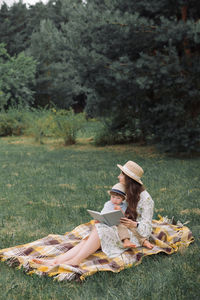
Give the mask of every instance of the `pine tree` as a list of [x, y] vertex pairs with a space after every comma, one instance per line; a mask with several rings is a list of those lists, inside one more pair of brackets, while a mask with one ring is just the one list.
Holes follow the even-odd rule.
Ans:
[[14, 3], [9, 9], [5, 3], [2, 6], [0, 12], [0, 17], [1, 21], [0, 26], [0, 42], [6, 44], [6, 46], [8, 53], [12, 56], [21, 52], [26, 48], [26, 42], [27, 38], [26, 31], [26, 26], [28, 18], [28, 13], [25, 3], [24, 5], [21, 1], [17, 3]]
[[61, 31], [58, 30], [51, 20], [43, 20], [40, 24], [40, 28], [38, 32], [33, 32], [31, 40], [31, 45], [29, 52], [38, 62], [36, 80], [37, 84], [36, 89], [37, 92], [36, 97], [36, 104], [41, 106], [55, 104], [63, 108], [69, 108], [73, 103], [73, 97], [79, 94], [79, 84], [77, 84], [77, 76], [76, 72], [71, 65], [71, 60], [69, 52], [67, 48], [67, 42], [63, 36]]
[[5, 44], [8, 52], [11, 56], [19, 53], [26, 50], [30, 45], [31, 36], [34, 31], [38, 30], [40, 24], [40, 20], [47, 19], [49, 14], [50, 8], [42, 2], [37, 3], [34, 5], [27, 8], [26, 4], [24, 4], [22, 0], [18, 2], [14, 2], [12, 6], [8, 7], [4, 2], [0, 9], [0, 42]]
[[[107, 116], [112, 120], [109, 124], [112, 135], [119, 133], [126, 136], [127, 129], [130, 137], [134, 138], [135, 120], [139, 120], [144, 139], [150, 138], [155, 142], [162, 144], [166, 150], [175, 151], [188, 151], [197, 149], [199, 137], [199, 75], [200, 70], [199, 59], [199, 24], [196, 20], [197, 15], [194, 9], [198, 1], [193, 1], [187, 4], [187, 13], [189, 20], [185, 18], [186, 2], [180, 1], [179, 5], [170, 0], [152, 1], [150, 5], [145, 1], [126, 1], [126, 3], [117, 0], [113, 1], [107, 0], [103, 1], [91, 0], [84, 6], [78, 9], [74, 9], [74, 18], [77, 22], [69, 21], [65, 27], [65, 35], [71, 33], [73, 60], [79, 72], [83, 84], [88, 88], [87, 109], [91, 114]], [[73, 46], [77, 40], [79, 47]], [[82, 17], [78, 20], [80, 13]]]

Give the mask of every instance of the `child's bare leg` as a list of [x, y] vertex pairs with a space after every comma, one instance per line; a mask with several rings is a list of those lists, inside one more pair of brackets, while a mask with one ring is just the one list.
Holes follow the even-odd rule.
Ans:
[[149, 249], [152, 249], [154, 247], [153, 244], [151, 244], [147, 239], [145, 240], [144, 241], [142, 245], [143, 246]]
[[63, 263], [63, 262], [68, 260], [74, 257], [80, 250], [83, 246], [86, 241], [86, 239], [85, 239], [65, 253], [60, 255], [53, 259], [45, 259], [47, 260], [41, 259], [33, 259], [33, 261], [39, 264], [46, 265], [50, 266]]
[[136, 248], [136, 245], [129, 241], [131, 240], [127, 238], [123, 240], [123, 247], [126, 248]]
[[94, 227], [89, 237], [83, 245], [80, 250], [72, 259], [65, 261], [68, 264], [74, 266], [74, 265], [78, 265], [86, 258], [90, 255], [96, 252], [100, 247], [100, 241], [96, 228]]

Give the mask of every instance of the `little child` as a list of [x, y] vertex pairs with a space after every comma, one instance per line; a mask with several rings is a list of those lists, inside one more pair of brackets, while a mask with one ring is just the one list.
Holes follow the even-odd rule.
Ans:
[[[108, 193], [109, 193], [111, 197], [110, 200], [105, 203], [101, 213], [105, 213], [114, 210], [119, 210], [119, 209], [125, 214], [127, 207], [126, 201], [124, 201], [126, 196], [124, 186], [120, 183], [116, 183], [112, 188]], [[123, 243], [123, 247], [125, 248], [129, 248], [131, 247], [135, 249], [136, 245], [130, 242], [130, 236], [128, 230], [128, 229], [125, 225], [121, 224], [119, 224], [118, 226], [117, 224], [118, 234], [120, 239]], [[130, 228], [129, 230], [133, 232], [136, 237], [141, 245], [146, 246], [146, 238], [144, 238], [138, 233], [136, 228]]]

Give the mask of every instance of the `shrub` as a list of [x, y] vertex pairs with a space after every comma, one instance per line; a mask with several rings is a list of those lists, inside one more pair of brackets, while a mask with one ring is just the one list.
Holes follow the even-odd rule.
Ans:
[[64, 141], [64, 144], [67, 145], [73, 144], [76, 142], [76, 138], [78, 130], [80, 130], [85, 122], [86, 122], [85, 115], [84, 113], [75, 114], [72, 109], [68, 111], [64, 110], [60, 110], [57, 112], [55, 112], [54, 122], [55, 122], [53, 130], [55, 136], [62, 137]]
[[17, 109], [10, 108], [7, 112], [3, 111], [0, 112], [0, 136], [9, 136], [13, 135], [20, 136], [20, 135], [24, 134], [25, 131], [28, 125], [26, 119], [24, 111], [20, 111]]
[[53, 113], [51, 110], [43, 109], [31, 109], [27, 115], [28, 129], [27, 127], [26, 134], [34, 137], [36, 142], [38, 142], [43, 145], [43, 139], [44, 137], [53, 136], [53, 132], [55, 127], [55, 118]]
[[56, 111], [55, 109], [50, 110], [44, 109], [17, 109], [12, 108], [7, 111], [0, 111], [0, 136], [17, 135], [17, 136], [25, 134], [30, 135], [34, 137], [36, 142], [43, 143], [43, 137], [60, 137], [64, 139], [64, 144], [67, 145], [73, 144], [76, 142], [76, 138], [78, 130], [82, 128], [83, 125], [86, 121], [84, 113], [76, 114], [71, 110], [68, 111], [64, 110], [60, 110]]
[[106, 145], [121, 144], [132, 142], [137, 142], [142, 140], [142, 133], [140, 129], [140, 124], [138, 119], [133, 119], [129, 120], [129, 123], [123, 123], [123, 119], [120, 120], [119, 118], [115, 119], [115, 117], [111, 117], [110, 119], [104, 119], [103, 125], [102, 126], [96, 134], [95, 137], [94, 141], [96, 145], [100, 145], [102, 146]]

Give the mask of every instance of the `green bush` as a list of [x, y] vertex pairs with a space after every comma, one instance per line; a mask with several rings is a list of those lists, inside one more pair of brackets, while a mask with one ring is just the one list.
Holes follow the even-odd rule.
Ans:
[[24, 111], [20, 111], [17, 109], [9, 109], [7, 112], [3, 111], [0, 112], [0, 136], [9, 136], [13, 135], [18, 136], [23, 135], [26, 130], [28, 125], [26, 119], [26, 117]]
[[75, 114], [73, 110], [72, 109], [68, 111], [64, 110], [60, 110], [56, 112], [55, 113], [54, 121], [53, 132], [55, 136], [63, 138], [65, 146], [66, 145], [74, 144], [76, 142], [76, 138], [78, 131], [82, 128], [84, 123], [86, 122], [85, 115], [84, 113]]
[[127, 123], [122, 124], [123, 120], [120, 123], [120, 120], [114, 120], [116, 119], [111, 117], [110, 119], [104, 119], [103, 124], [96, 134], [95, 135], [94, 142], [97, 146], [101, 146], [119, 144], [123, 144], [133, 142], [137, 142], [142, 140], [142, 133], [140, 129], [139, 119], [132, 119], [131, 121], [131, 125]]
[[31, 109], [27, 115], [28, 129], [27, 127], [26, 134], [29, 135], [30, 135], [34, 137], [36, 142], [39, 142], [41, 145], [43, 142], [43, 138], [46, 137], [51, 136], [53, 135], [52, 131], [53, 123], [55, 122], [53, 114], [51, 110], [41, 109]]
[[78, 132], [83, 126], [86, 121], [84, 113], [76, 114], [71, 110], [59, 110], [53, 109], [49, 110], [45, 109], [33, 109], [29, 110], [19, 109], [10, 109], [7, 111], [0, 111], [0, 136], [6, 136], [13, 135], [17, 136], [25, 134], [34, 137], [36, 142], [43, 143], [43, 137], [59, 137], [63, 138], [65, 145], [75, 144], [76, 138]]
[[104, 119], [103, 124], [99, 130], [96, 134], [94, 140], [95, 144], [100, 146], [119, 144], [121, 144], [133, 142], [137, 142], [142, 140], [142, 133], [140, 128], [140, 124], [138, 119], [130, 119], [128, 123], [124, 122], [123, 118], [118, 118], [112, 117], [109, 119]]

